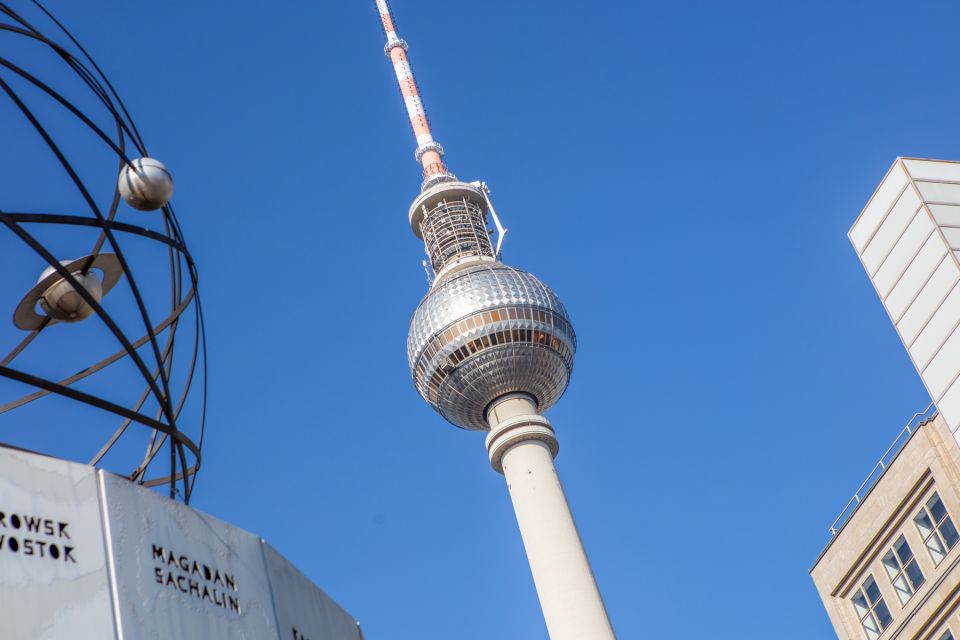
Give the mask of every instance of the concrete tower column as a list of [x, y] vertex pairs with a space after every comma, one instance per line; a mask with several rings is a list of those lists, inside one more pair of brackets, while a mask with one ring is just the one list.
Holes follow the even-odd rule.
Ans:
[[505, 476], [535, 584], [551, 640], [609, 640], [615, 636], [553, 462], [558, 450], [558, 442], [549, 421], [538, 413], [532, 397], [525, 394], [511, 394], [496, 401], [486, 413], [491, 430], [485, 440], [492, 467]]

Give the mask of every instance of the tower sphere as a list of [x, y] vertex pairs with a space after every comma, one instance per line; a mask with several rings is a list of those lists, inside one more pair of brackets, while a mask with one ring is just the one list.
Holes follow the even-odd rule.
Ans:
[[408, 359], [415, 385], [423, 398], [448, 421], [467, 430], [487, 430], [486, 410], [494, 400], [510, 393], [527, 393], [535, 399], [539, 412], [555, 404], [565, 390], [571, 374], [576, 346], [576, 336], [564, 306], [555, 293], [532, 274], [497, 262], [482, 262], [464, 268], [438, 280], [416, 308], [408, 334]]
[[130, 206], [143, 211], [150, 211], [162, 208], [171, 199], [173, 192], [173, 183], [172, 176], [163, 163], [153, 158], [144, 157], [132, 161], [124, 166], [118, 179], [118, 188], [122, 197]]

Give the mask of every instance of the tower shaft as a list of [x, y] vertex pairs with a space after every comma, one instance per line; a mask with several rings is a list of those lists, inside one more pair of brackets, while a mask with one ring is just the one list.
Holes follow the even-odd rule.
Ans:
[[488, 413], [491, 430], [487, 444], [493, 466], [505, 476], [531, 570], [551, 640], [611, 640], [615, 637], [597, 585], [554, 464], [558, 445], [550, 423], [536, 412], [536, 407], [531, 398], [523, 394], [512, 394], [495, 403]]

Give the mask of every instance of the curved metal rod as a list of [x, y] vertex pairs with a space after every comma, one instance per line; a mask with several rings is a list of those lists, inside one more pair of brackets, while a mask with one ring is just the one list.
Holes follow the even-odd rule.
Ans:
[[[187, 479], [187, 470], [188, 470], [186, 457], [182, 443], [177, 443], [176, 448], [183, 473], [182, 477], [184, 492], [184, 501], [188, 503], [191, 495], [192, 486]], [[174, 486], [176, 481], [176, 466], [174, 465], [173, 470], [174, 472], [171, 481], [172, 486]]]
[[[179, 265], [179, 257], [172, 248], [168, 248], [168, 258], [170, 262], [172, 316], [179, 318], [180, 314], [177, 310], [177, 304], [182, 292], [182, 277]], [[142, 477], [156, 453], [154, 448], [158, 431], [154, 430], [151, 435], [148, 446], [140, 465], [130, 474], [131, 480], [136, 480], [138, 476]], [[172, 323], [164, 356], [166, 360], [167, 376], [171, 374], [172, 367], [174, 338], [179, 322]], [[190, 388], [197, 355], [194, 349], [190, 372], [184, 386], [184, 391], [174, 416], [178, 419]], [[98, 457], [90, 464], [95, 464], [113, 445], [130, 423], [129, 419], [125, 420], [102, 450]], [[142, 394], [136, 407], [138, 411], [149, 394], [149, 386]], [[170, 235], [170, 222], [165, 217], [164, 222], [166, 233]], [[157, 449], [161, 447], [166, 438], [165, 435]]]
[[[27, 108], [18, 95], [1, 77], [0, 86], [14, 102], [42, 138], [71, 178], [90, 208], [101, 224], [105, 224], [104, 218], [88, 190], [60, 149], [31, 111]], [[151, 347], [157, 364], [161, 364], [160, 350], [155, 336], [152, 332], [152, 323], [132, 271], [124, 256], [123, 252], [109, 228], [104, 226], [104, 231], [120, 265], [127, 277], [127, 282], [149, 334]], [[173, 422], [169, 383], [166, 375], [160, 374], [164, 394], [157, 394], [157, 400], [164, 406], [168, 421]], [[99, 306], [84, 288], [79, 286], [70, 274], [57, 263], [57, 271], [62, 275], [67, 274], [70, 283], [87, 303], [91, 302]], [[145, 379], [149, 379], [148, 371], [145, 366], [140, 370]], [[151, 385], [155, 386], [154, 382], [150, 380]], [[106, 321], [106, 316], [100, 316]]]
[[[123, 127], [131, 137], [135, 145], [142, 155], [147, 155], [145, 150], [138, 141], [132, 122], [128, 125], [114, 107], [107, 93], [88, 69], [67, 51], [54, 42], [44, 37], [37, 31], [29, 31], [7, 24], [0, 23], [0, 31], [8, 31], [34, 39], [48, 46], [67, 62], [96, 95], [116, 120], [123, 123]], [[4, 10], [4, 6], [0, 4], [0, 10]], [[9, 9], [3, 12], [9, 14]]]
[[[114, 144], [112, 140], [89, 119], [73, 105], [44, 83], [19, 67], [0, 57], [0, 65], [5, 66], [33, 83], [67, 108], [97, 134], [120, 155], [121, 159], [119, 172], [123, 169], [124, 163], [128, 161], [125, 154], [125, 138], [123, 132], [123, 123], [116, 113], [115, 117], [117, 128], [118, 144]], [[33, 331], [0, 362], [4, 365], [8, 364], [33, 342], [49, 324], [50, 319], [46, 318], [39, 328]], [[102, 232], [91, 253], [91, 258], [81, 271], [81, 274], [86, 274], [92, 264], [104, 241], [105, 236]], [[119, 202], [119, 189], [116, 189], [107, 220], [112, 221], [115, 216]]]
[[[144, 475], [148, 466], [167, 438], [165, 433], [155, 451], [153, 449], [158, 431], [154, 429], [152, 433], [145, 457], [141, 463], [130, 475], [130, 479], [135, 481]], [[126, 419], [90, 464], [95, 464], [108, 452], [131, 423], [131, 419]], [[165, 355], [166, 359], [167, 372], [169, 376], [172, 366], [172, 356], [174, 340], [174, 336], [178, 323], [174, 322], [171, 327]], [[176, 416], [178, 419], [190, 386], [189, 379], [185, 385], [186, 389], [177, 408]], [[134, 409], [139, 411], [149, 394], [150, 388], [146, 388]], [[170, 476], [164, 476], [155, 486], [166, 484]], [[188, 501], [189, 493], [185, 484], [185, 501]], [[192, 468], [193, 469], [199, 468], [199, 457]], [[157, 419], [159, 419], [163, 408], [157, 410]], [[185, 462], [182, 468], [186, 468]]]
[[[72, 224], [96, 227], [94, 219], [50, 214], [21, 214], [9, 213], [5, 214], [15, 221]], [[162, 241], [169, 245], [171, 252], [176, 251], [190, 261], [183, 247], [174, 243], [167, 237], [154, 232], [122, 223], [110, 223], [118, 230]], [[60, 382], [70, 384], [100, 370], [126, 355], [126, 350], [124, 349], [77, 374]], [[174, 308], [174, 312], [154, 328], [155, 333], [160, 333], [177, 317], [184, 311], [196, 293], [196, 288], [192, 287], [178, 307]], [[0, 361], [0, 365], [9, 364], [40, 332], [51, 321], [48, 317], [39, 329], [35, 330], [10, 353], [7, 357]], [[48, 394], [41, 391], [4, 405], [0, 406], [0, 414]], [[138, 349], [149, 337], [145, 335], [131, 344]]]
[[181, 243], [169, 237], [155, 231], [142, 227], [114, 220], [104, 220], [103, 225], [96, 219], [79, 216], [48, 213], [3, 212], [5, 216], [13, 222], [22, 223], [58, 224], [106, 228], [143, 237], [163, 243], [173, 248], [185, 258], [189, 264], [193, 266], [193, 260], [185, 246]]
[[[198, 446], [202, 447], [205, 431], [207, 387], [207, 379], [206, 342], [203, 319], [202, 305], [198, 289], [195, 302], [196, 308], [194, 318], [194, 348], [191, 360], [191, 367], [189, 372], [185, 391], [176, 412], [177, 418], [192, 388], [192, 381], [197, 362], [198, 348], [202, 357], [201, 372], [203, 378], [201, 400], [200, 434], [198, 440]], [[182, 241], [182, 234], [172, 206], [168, 204], [164, 209], [173, 227], [174, 236]], [[193, 468], [189, 471], [190, 479], [189, 491], [185, 491], [185, 501], [188, 501], [197, 480], [196, 474], [202, 462], [198, 459]], [[195, 265], [188, 260], [187, 267], [193, 287], [196, 290], [198, 278]], [[171, 228], [167, 227], [168, 233]]]
[[[182, 290], [182, 275], [179, 256], [175, 256], [173, 250], [168, 248], [168, 258], [170, 263], [171, 305], [175, 309]], [[150, 463], [165, 440], [165, 436], [161, 440], [160, 445], [155, 448], [158, 431], [153, 430], [142, 460], [140, 464], [130, 475], [131, 480], [142, 479]], [[189, 391], [190, 381], [188, 380], [185, 387], [183, 396], [175, 414], [178, 420], [184, 399]], [[171, 236], [171, 221], [165, 214], [164, 219], [164, 228], [167, 235]], [[175, 332], [178, 323], [171, 328], [171, 333]], [[168, 355], [170, 364], [172, 362], [172, 352]], [[168, 369], [168, 377], [170, 374], [170, 369]], [[191, 366], [195, 365], [195, 361]]]
[[[144, 459], [141, 463], [130, 476], [132, 480], [144, 483], [144, 477], [148, 467], [161, 450], [167, 439], [166, 433], [161, 436], [158, 443], [155, 436], [158, 432], [155, 431], [150, 443]], [[170, 475], [155, 478], [156, 485], [169, 483]]]
[[[118, 175], [122, 174], [125, 164], [125, 152], [126, 146], [122, 128], [118, 121], [118, 141], [120, 160], [119, 162]], [[114, 195], [106, 218], [106, 222], [112, 222], [117, 214], [120, 199], [119, 184], [114, 187]], [[92, 265], [94, 260], [99, 253], [106, 238], [105, 234], [102, 230], [90, 253], [90, 260], [87, 266], [82, 272], [85, 275], [87, 271]]]
[[[161, 450], [167, 439], [166, 435], [161, 437], [159, 443], [156, 441], [157, 431], [153, 431], [143, 460], [130, 476], [131, 480], [145, 484], [143, 479], [147, 472], [149, 466]], [[170, 262], [171, 284], [171, 305], [176, 306], [181, 295], [182, 279], [182, 273], [179, 262], [179, 255], [175, 254], [173, 249], [168, 249], [168, 255]], [[183, 386], [184, 390], [175, 412], [176, 419], [178, 420], [192, 387], [192, 382], [198, 356], [199, 340], [199, 332], [195, 330], [193, 352], [190, 359], [190, 368]], [[149, 486], [159, 486], [163, 484], [173, 484], [176, 480], [193, 475], [199, 467], [199, 459], [189, 470], [185, 460], [181, 460], [182, 468], [187, 471], [164, 476], [148, 481]], [[184, 498], [187, 502], [192, 493], [193, 481], [189, 485], [184, 481]], [[172, 363], [172, 347], [166, 355], [169, 376]], [[165, 218], [165, 229], [169, 235], [170, 231], [170, 221]], [[171, 334], [175, 333], [178, 322], [171, 326]], [[125, 421], [118, 432], [125, 429], [129, 422]], [[145, 400], [147, 392], [140, 398], [140, 405]]]
[[[42, 320], [41, 325], [36, 329], [30, 332], [0, 363], [3, 365], [7, 365], [32, 343], [51, 322], [51, 318], [48, 316]], [[93, 263], [105, 239], [105, 235], [101, 232], [96, 243], [90, 253], [90, 257], [84, 266], [81, 270], [82, 275], [86, 274]], [[115, 189], [114, 196], [107, 221], [112, 221], [116, 214], [120, 196], [119, 189]], [[125, 149], [124, 138], [122, 128], [118, 124], [118, 136], [121, 155]], [[123, 161], [121, 158], [120, 170], [122, 171], [123, 165]]]
[[[170, 265], [170, 291], [172, 308], [176, 308], [177, 302], [181, 297], [183, 282], [180, 258], [172, 249], [168, 248], [168, 258]], [[131, 475], [132, 480], [142, 480], [146, 473], [149, 466], [167, 438], [162, 437], [159, 445], [156, 444], [157, 432], [153, 431], [141, 464], [137, 467]], [[184, 384], [184, 390], [174, 415], [178, 420], [183, 407], [189, 393], [196, 364], [197, 351], [195, 346], [192, 356], [188, 376]], [[171, 218], [164, 216], [164, 226], [166, 234], [171, 236]], [[172, 348], [168, 356], [169, 367], [172, 367]], [[170, 480], [170, 476], [165, 476], [159, 479], [165, 482]], [[171, 327], [171, 333], [175, 332], [179, 322]], [[189, 493], [185, 484], [185, 496]], [[175, 468], [170, 472], [175, 476]], [[170, 374], [170, 368], [168, 368], [168, 377]], [[196, 335], [194, 342], [196, 346]]]
[[[17, 219], [0, 214], [0, 220], [47, 261], [96, 313], [125, 349], [115, 357], [130, 356], [148, 385], [134, 412], [71, 388], [6, 367], [46, 326], [26, 337], [0, 365], [0, 375], [36, 386], [45, 395], [52, 392], [94, 405], [125, 417], [127, 426], [132, 420], [153, 427], [152, 443], [156, 443], [156, 434], [162, 433], [157, 452], [170, 436], [171, 473], [169, 477], [172, 498], [176, 492], [176, 480], [183, 480], [184, 500], [189, 501], [200, 465], [200, 449], [205, 433], [207, 378], [206, 342], [196, 266], [186, 248], [179, 222], [171, 204], [162, 207], [166, 236], [141, 228], [114, 222], [120, 195], [115, 188], [108, 216], [104, 217], [74, 169], [44, 128], [11, 87], [0, 77], [0, 86], [14, 102], [58, 159], [97, 219], [39, 214], [19, 214]], [[109, 315], [69, 273], [24, 229], [18, 225], [22, 222], [42, 222], [96, 226], [102, 230], [92, 252], [98, 254], [105, 241], [109, 241], [125, 274], [147, 331], [134, 349]], [[69, 101], [28, 72], [5, 60], [1, 64], [43, 91], [66, 108], [118, 154], [121, 170], [129, 160], [125, 154], [126, 133], [142, 155], [147, 155], [143, 141], [131, 116], [110, 81], [89, 54], [63, 25], [38, 0], [33, 2], [70, 39], [96, 71], [97, 76], [68, 51], [45, 36], [0, 1], [0, 11], [27, 29], [0, 23], [0, 29], [29, 37], [50, 47], [55, 54], [62, 58], [113, 115], [117, 128], [116, 144]], [[167, 343], [161, 352], [157, 334], [132, 272], [113, 234], [113, 230], [130, 232], [166, 243], [171, 267], [171, 314], [161, 325], [170, 326]], [[174, 339], [179, 320], [191, 300], [196, 304], [194, 323], [194, 345], [188, 374], [175, 410], [170, 384], [173, 362]], [[203, 358], [200, 370], [203, 376], [201, 406], [200, 433], [197, 446], [177, 429], [176, 425], [194, 383], [198, 356]], [[137, 413], [152, 392], [160, 408], [152, 425], [144, 421], [148, 418]], [[137, 350], [150, 341], [158, 369], [151, 375]], [[82, 379], [117, 361], [108, 359], [71, 377]], [[184, 262], [191, 286], [182, 302]], [[188, 467], [184, 446], [195, 456], [194, 465]], [[117, 102], [123, 115], [114, 107], [111, 95]], [[163, 384], [163, 394], [157, 384], [157, 376]], [[166, 416], [166, 429], [159, 419]], [[147, 486], [156, 486], [157, 481], [148, 481]], [[145, 460], [144, 473], [151, 460]]]
[[[161, 437], [159, 443], [156, 442], [156, 433], [155, 431], [149, 443], [144, 459], [131, 475], [131, 479], [145, 484], [143, 480], [149, 466], [160, 451], [166, 441], [166, 434]], [[191, 366], [185, 386], [185, 390], [179, 401], [175, 415], [178, 419], [184, 406], [192, 386], [192, 379], [195, 369], [197, 353], [195, 338], [195, 345]], [[170, 482], [170, 475], [151, 480], [149, 486], [157, 486]], [[192, 486], [189, 490], [185, 488], [185, 495], [192, 493]], [[199, 467], [199, 459], [194, 466], [194, 470]]]
[[[198, 291], [196, 298], [196, 316], [195, 325], [197, 329], [196, 335], [198, 336], [201, 343], [203, 361], [202, 364], [202, 370], [203, 382], [201, 398], [201, 409], [200, 432], [198, 439], [198, 446], [202, 447], [205, 434], [205, 425], [207, 406], [207, 385], [208, 381], [207, 372], [206, 347], [206, 341], [203, 318], [201, 299]], [[192, 481], [195, 485], [196, 479], [196, 472], [192, 477]], [[192, 495], [193, 485], [191, 485], [191, 493]], [[197, 465], [199, 468], [199, 460]]]
[[185, 461], [182, 458], [182, 446], [179, 446], [181, 452], [182, 468], [186, 468], [186, 472], [180, 471], [174, 474], [160, 477], [144, 481], [143, 477], [146, 473], [147, 467], [161, 450], [167, 439], [167, 435], [165, 433], [153, 450], [148, 460], [147, 460], [131, 474], [130, 479], [146, 487], [154, 487], [169, 484], [177, 480], [181, 480], [185, 477], [190, 479], [190, 486], [185, 488], [184, 497], [185, 502], [189, 503], [189, 498], [192, 494], [194, 485], [196, 480], [196, 475], [201, 465], [201, 461], [198, 457], [192, 466], [187, 469]]
[[[61, 380], [59, 384], [67, 386], [84, 379], [129, 355], [128, 351], [124, 348], [75, 374]], [[40, 390], [0, 406], [0, 414], [5, 413], [49, 394], [49, 391]], [[196, 293], [191, 289], [184, 300], [174, 313], [169, 316], [155, 328], [155, 333], [160, 333], [179, 318]], [[130, 344], [135, 350], [147, 342], [148, 337], [144, 335]]]
[[[120, 120], [120, 114], [116, 112], [109, 95], [97, 78], [85, 65], [68, 51], [55, 42], [48, 39], [37, 29], [0, 1], [0, 11], [30, 30], [24, 31], [10, 25], [0, 25], [0, 27], [13, 27], [9, 29], [41, 41], [52, 49], [71, 66], [111, 112]], [[120, 105], [129, 121], [133, 131], [128, 131], [135, 145], [142, 149], [142, 140], [133, 121], [116, 92], [106, 77], [86, 51], [65, 27], [42, 5], [34, 0], [34, 4], [40, 8], [73, 42], [94, 67], [100, 76], [108, 86]]]
[[142, 150], [144, 155], [147, 155], [145, 146], [133, 119], [130, 115], [118, 93], [115, 90], [109, 80], [86, 50], [76, 39], [68, 29], [61, 23], [37, 0], [33, 0], [34, 4], [41, 9], [42, 12], [50, 18], [71, 41], [90, 63], [110, 90], [121, 109], [124, 113], [133, 130], [135, 141], [139, 142], [138, 147]]
[[[89, 463], [91, 465], [96, 465], [109, 451], [118, 440], [132, 422], [131, 418], [126, 418], [119, 427]], [[172, 327], [165, 346], [165, 364], [172, 362], [171, 354], [175, 333], [176, 323]], [[150, 388], [148, 385], [134, 405], [133, 410], [139, 412], [145, 402], [150, 395]], [[159, 371], [154, 371], [154, 381], [159, 374]], [[167, 374], [170, 375], [170, 369], [168, 365]], [[45, 395], [50, 392], [37, 392]], [[31, 395], [39, 397], [36, 393]], [[68, 386], [62, 382], [63, 386]], [[159, 419], [159, 414], [156, 419]]]
[[2, 360], [0, 360], [0, 365], [4, 366], [8, 364], [20, 354], [40, 333], [51, 321], [51, 317], [45, 317], [38, 328], [33, 330]]
[[158, 433], [155, 429], [151, 433], [150, 439], [148, 442], [148, 446], [145, 453], [144, 458], [138, 466], [130, 475], [130, 479], [136, 481], [138, 474], [142, 476], [141, 469], [144, 469], [146, 464], [147, 466], [152, 458], [151, 453], [154, 449]]
[[[110, 316], [85, 288], [74, 277], [63, 265], [27, 232], [0, 210], [0, 220], [52, 266], [62, 278], [69, 282], [78, 295], [93, 309], [118, 340], [127, 352], [145, 379], [150, 383], [155, 396], [159, 402], [163, 403], [163, 396], [160, 390], [150, 378], [150, 373], [137, 351], [133, 349], [129, 341]], [[151, 330], [149, 334], [155, 342], [155, 337]], [[168, 411], [167, 415], [169, 420], [172, 413]], [[0, 78], [0, 88], [4, 83]]]
[[[195, 318], [195, 326], [201, 329], [194, 332], [194, 349], [191, 362], [191, 367], [186, 384], [186, 390], [179, 403], [176, 414], [178, 418], [192, 387], [192, 378], [195, 371], [199, 347], [204, 354], [201, 372], [203, 376], [203, 392], [201, 398], [201, 408], [200, 435], [198, 441], [198, 445], [201, 449], [205, 431], [206, 393], [206, 380], [205, 335], [202, 329], [202, 313]], [[135, 481], [140, 480], [144, 486], [159, 486], [165, 484], [169, 481], [170, 475], [148, 481], [142, 481], [148, 466], [160, 451], [166, 440], [165, 434], [154, 447], [153, 438], [148, 448], [149, 454], [141, 465], [130, 477]], [[192, 495], [193, 487], [196, 481], [196, 473], [200, 466], [199, 458], [194, 466], [186, 474], [191, 477], [190, 491], [185, 495]], [[197, 300], [197, 307], [199, 312], [199, 294]], [[181, 478], [183, 474], [178, 474], [177, 479]]]
[[[194, 350], [192, 355], [191, 364], [187, 379], [184, 385], [185, 389], [181, 397], [175, 414], [178, 419], [192, 387], [192, 379], [196, 369], [199, 343], [198, 339], [199, 335], [195, 333], [194, 346]], [[152, 437], [148, 449], [147, 454], [141, 464], [131, 477], [135, 480], [139, 478], [142, 479], [146, 472], [149, 465], [161, 449], [167, 436], [163, 436], [158, 444], [154, 448], [154, 440]], [[201, 429], [200, 440], [197, 445], [202, 448], [203, 426], [203, 421], [201, 418]], [[162, 484], [169, 480], [169, 475], [162, 478], [158, 479], [158, 484]], [[192, 485], [189, 492], [192, 493]], [[196, 466], [200, 466], [198, 461]]]
[[134, 421], [165, 433], [175, 440], [182, 442], [196, 457], [200, 457], [199, 448], [183, 433], [164, 423], [93, 395], [60, 385], [56, 383], [3, 365], [0, 369], [0, 376], [22, 383], [47, 389], [57, 394], [113, 413], [120, 416], [130, 418]]
[[[185, 475], [194, 482], [200, 466], [198, 462], [187, 470], [186, 474], [182, 471], [176, 473], [175, 476], [176, 480], [181, 480]], [[141, 482], [142, 486], [150, 487], [160, 486], [169, 483], [169, 477], [165, 477]], [[189, 503], [189, 498], [185, 495], [185, 502]], [[193, 484], [191, 484], [191, 489], [188, 495], [192, 495], [192, 490]]]
[[[85, 124], [128, 164], [130, 160], [125, 154], [123, 150], [93, 122], [75, 106], [46, 84], [28, 72], [4, 58], [0, 57], [0, 65], [9, 69], [42, 90], [62, 105]], [[121, 121], [117, 120], [118, 126], [122, 127]]]

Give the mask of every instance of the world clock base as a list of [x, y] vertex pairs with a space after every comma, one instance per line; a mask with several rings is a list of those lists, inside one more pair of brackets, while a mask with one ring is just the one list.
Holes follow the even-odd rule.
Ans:
[[243, 640], [361, 640], [358, 622], [261, 538], [115, 475], [89, 466], [0, 446], [0, 637], [21, 640], [76, 640], [80, 639], [151, 640]]

